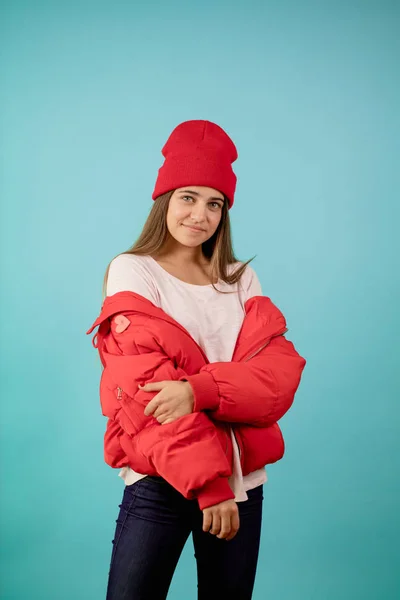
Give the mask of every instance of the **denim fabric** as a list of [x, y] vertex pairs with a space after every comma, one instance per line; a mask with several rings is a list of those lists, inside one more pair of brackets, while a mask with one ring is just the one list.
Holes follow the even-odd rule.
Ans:
[[[249, 491], [247, 501], [239, 503], [240, 530], [232, 541], [221, 540], [202, 530], [203, 514], [195, 500], [187, 500], [163, 479], [156, 477], [147, 477], [125, 487], [114, 536], [106, 600], [166, 600], [173, 574], [186, 541], [192, 532], [198, 578], [198, 600], [250, 600], [252, 596], [259, 550], [262, 515], [263, 485]], [[194, 581], [192, 591], [188, 590], [187, 598], [195, 598]]]

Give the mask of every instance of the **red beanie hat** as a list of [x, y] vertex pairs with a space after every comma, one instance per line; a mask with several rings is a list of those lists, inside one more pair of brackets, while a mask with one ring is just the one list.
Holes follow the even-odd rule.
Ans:
[[232, 208], [236, 184], [236, 178], [231, 165], [238, 157], [237, 151], [233, 142], [223, 129], [210, 121], [202, 120], [191, 120], [179, 124], [172, 132], [162, 150], [165, 160], [158, 172], [158, 176], [152, 196], [153, 200], [166, 192], [190, 185], [211, 187], [223, 193], [229, 200], [228, 207]]

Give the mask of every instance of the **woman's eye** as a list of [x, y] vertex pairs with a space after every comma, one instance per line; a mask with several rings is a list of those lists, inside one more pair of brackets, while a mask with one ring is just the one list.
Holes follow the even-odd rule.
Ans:
[[220, 204], [216, 202], [212, 202], [211, 205], [214, 206], [212, 207], [217, 209], [220, 208], [221, 205]]
[[189, 196], [185, 196], [184, 195], [183, 200], [188, 200], [186, 199], [192, 200], [193, 198]]

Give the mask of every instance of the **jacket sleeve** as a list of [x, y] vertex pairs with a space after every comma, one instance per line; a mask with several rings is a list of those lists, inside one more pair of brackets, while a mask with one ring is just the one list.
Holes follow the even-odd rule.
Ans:
[[228, 362], [212, 363], [203, 367], [198, 374], [180, 377], [180, 379], [189, 381], [193, 389], [195, 400], [194, 411], [208, 411], [212, 419], [235, 423], [243, 423], [259, 426], [269, 425], [278, 421], [292, 405], [306, 361], [296, 351], [293, 344], [282, 335], [272, 339], [267, 346], [247, 362]]
[[187, 499], [197, 499], [201, 510], [235, 497], [230, 487], [228, 478], [233, 472], [214, 424], [204, 413], [192, 413], [177, 420], [167, 425], [156, 425], [142, 430], [135, 436], [131, 437], [124, 432], [120, 438], [120, 443], [128, 459], [128, 464], [137, 472], [148, 474], [156, 474], [164, 478], [168, 482]]
[[[144, 409], [155, 394], [138, 390], [138, 383], [166, 380], [179, 380], [185, 373], [168, 358], [150, 335], [139, 335], [124, 339], [125, 351], [129, 343], [133, 350], [132, 339], [148, 340], [147, 346], [140, 342], [135, 345], [136, 354], [121, 354], [117, 335], [112, 331], [106, 335], [101, 354], [105, 364], [100, 385], [100, 397], [103, 415], [109, 418], [107, 439], [114, 456], [121, 457], [116, 451], [118, 443], [127, 457], [129, 466], [142, 474], [157, 474], [165, 478], [170, 484], [187, 498], [197, 498], [201, 509], [235, 497], [227, 481], [231, 473], [231, 465], [216, 426], [206, 413], [195, 412], [166, 425], [160, 425], [153, 416], [144, 416]], [[133, 325], [138, 333], [138, 323], [130, 316]], [[120, 458], [117, 465], [121, 466]]]

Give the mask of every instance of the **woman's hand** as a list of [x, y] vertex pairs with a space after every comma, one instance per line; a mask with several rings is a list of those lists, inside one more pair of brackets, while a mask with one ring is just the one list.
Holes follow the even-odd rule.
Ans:
[[149, 383], [139, 387], [140, 391], [150, 392], [159, 391], [148, 404], [145, 409], [144, 414], [147, 416], [153, 415], [161, 425], [171, 423], [181, 417], [192, 413], [194, 405], [194, 396], [192, 388], [189, 382], [181, 381], [162, 381]]
[[237, 503], [233, 500], [228, 500], [207, 508], [203, 510], [203, 531], [215, 535], [220, 539], [225, 539], [228, 541], [234, 538], [238, 531], [240, 524]]

